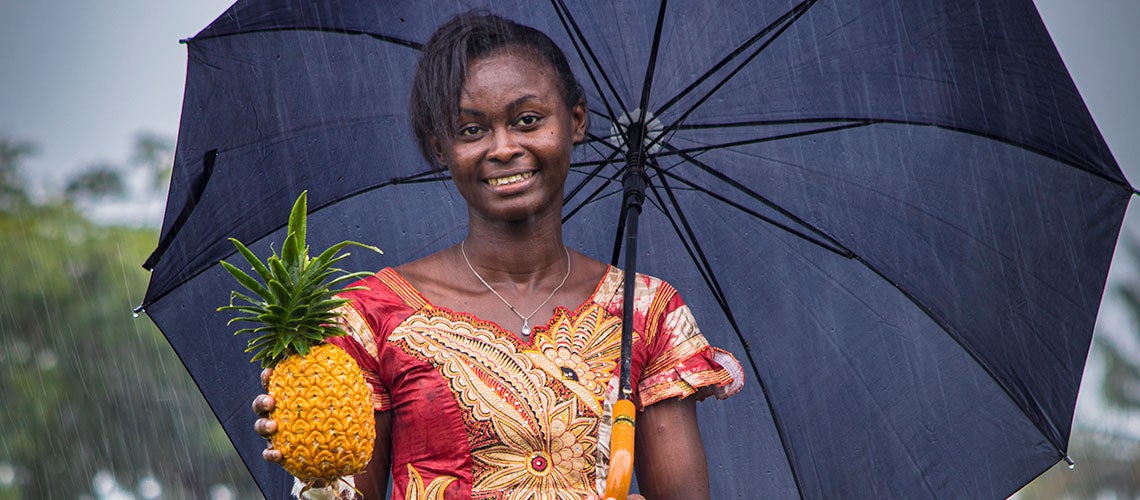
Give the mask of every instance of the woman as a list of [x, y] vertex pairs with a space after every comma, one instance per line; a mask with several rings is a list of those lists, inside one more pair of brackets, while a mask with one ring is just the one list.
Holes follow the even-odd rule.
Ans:
[[[616, 366], [620, 349], [621, 271], [563, 246], [561, 229], [562, 197], [573, 146], [586, 136], [586, 100], [561, 51], [543, 33], [498, 17], [467, 14], [443, 24], [426, 44], [417, 69], [410, 105], [412, 125], [426, 160], [448, 171], [468, 206], [469, 227], [466, 239], [429, 257], [377, 273], [361, 283], [369, 289], [352, 293], [342, 316], [351, 335], [332, 340], [356, 357], [374, 391], [378, 435], [373, 460], [355, 482], [366, 498], [382, 498], [391, 469], [395, 498], [592, 498], [605, 482], [609, 423], [606, 404], [616, 400]], [[636, 470], [641, 492], [651, 500], [709, 498], [707, 468], [694, 403], [712, 394], [724, 398], [740, 389], [739, 365], [729, 354], [708, 347], [676, 291], [658, 279], [640, 276], [637, 286], [632, 376], [639, 410], [636, 440]], [[266, 437], [275, 431], [276, 423], [262, 417], [254, 427]], [[253, 405], [262, 415], [274, 406], [271, 397], [262, 394]], [[264, 458], [277, 462], [281, 454], [268, 448]]]

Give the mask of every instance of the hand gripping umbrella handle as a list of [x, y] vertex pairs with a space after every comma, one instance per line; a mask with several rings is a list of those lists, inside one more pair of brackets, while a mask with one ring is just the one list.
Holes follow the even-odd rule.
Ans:
[[611, 430], [610, 453], [610, 460], [606, 486], [603, 497], [606, 500], [626, 500], [633, 472], [636, 410], [634, 404], [627, 399], [621, 399], [614, 404], [612, 414], [613, 422]]

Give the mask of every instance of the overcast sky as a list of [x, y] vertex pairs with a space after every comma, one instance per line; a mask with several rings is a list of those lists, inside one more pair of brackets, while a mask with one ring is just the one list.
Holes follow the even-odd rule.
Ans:
[[0, 0], [0, 134], [37, 143], [40, 152], [26, 163], [33, 182], [57, 181], [66, 173], [96, 161], [125, 162], [129, 157], [134, 135], [143, 129], [175, 137], [179, 118], [187, 54], [179, 39], [191, 36], [215, 18], [233, 1], [223, 0]]

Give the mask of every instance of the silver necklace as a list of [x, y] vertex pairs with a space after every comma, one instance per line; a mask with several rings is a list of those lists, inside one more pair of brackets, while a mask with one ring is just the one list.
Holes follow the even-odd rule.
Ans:
[[524, 337], [529, 337], [532, 330], [528, 320], [542, 309], [561, 288], [566, 282], [570, 274], [570, 257], [568, 251], [565, 246], [563, 248], [566, 255], [567, 263], [567, 270], [561, 282], [539, 306], [528, 315], [524, 315], [519, 312], [516, 307], [509, 302], [498, 292], [475, 270], [468, 257], [465, 251], [465, 240], [461, 240], [461, 253], [468, 267], [475, 276], [481, 283], [504, 303], [507, 307], [523, 321], [521, 333]]

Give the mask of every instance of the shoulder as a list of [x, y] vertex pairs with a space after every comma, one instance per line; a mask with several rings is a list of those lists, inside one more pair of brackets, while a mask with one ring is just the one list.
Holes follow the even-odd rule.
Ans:
[[[653, 308], [654, 304], [661, 305], [672, 303], [680, 300], [677, 290], [665, 280], [651, 275], [637, 273], [634, 277], [634, 289], [633, 293], [634, 309], [640, 311], [647, 311]], [[613, 272], [606, 278], [613, 282], [613, 293], [610, 306], [620, 309], [624, 303], [625, 277], [626, 273], [622, 270], [614, 268]]]
[[403, 302], [406, 294], [401, 292], [405, 281], [395, 269], [388, 267], [374, 273], [349, 285], [339, 296], [351, 300], [354, 308], [359, 309], [367, 309], [370, 304], [393, 304]]
[[387, 333], [413, 313], [425, 306], [426, 302], [416, 289], [411, 286], [394, 268], [384, 268], [374, 274], [352, 284], [349, 290], [339, 295], [350, 302], [340, 308], [341, 322], [365, 331], [379, 339], [384, 338]]
[[479, 289], [472, 288], [457, 278], [460, 272], [466, 273], [469, 269], [457, 267], [456, 247], [452, 246], [419, 259], [402, 264], [393, 268], [392, 273], [398, 275], [402, 284], [410, 288], [427, 303], [449, 307], [463, 300], [456, 300], [456, 297], [467, 297]]

